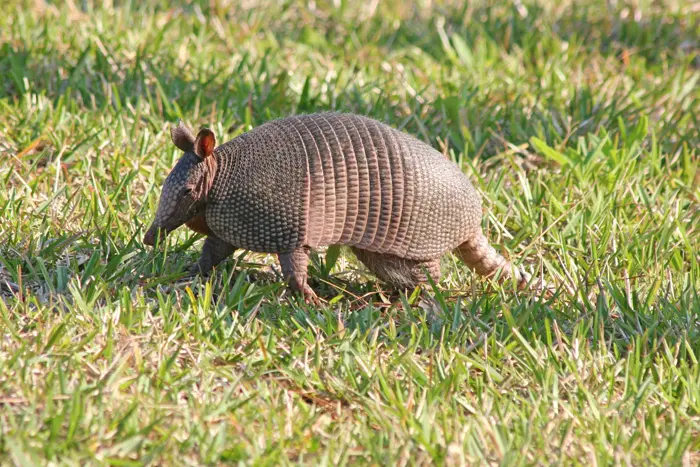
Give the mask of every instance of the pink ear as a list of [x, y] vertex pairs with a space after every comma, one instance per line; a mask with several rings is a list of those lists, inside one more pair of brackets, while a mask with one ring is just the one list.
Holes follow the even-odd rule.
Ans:
[[213, 132], [206, 128], [202, 128], [199, 132], [196, 138], [194, 146], [194, 153], [202, 159], [205, 159], [213, 154], [214, 149], [216, 145], [216, 138]]

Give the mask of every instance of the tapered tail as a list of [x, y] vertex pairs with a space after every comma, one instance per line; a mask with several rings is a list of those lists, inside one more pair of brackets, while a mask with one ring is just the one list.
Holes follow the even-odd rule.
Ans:
[[515, 280], [519, 289], [524, 289], [529, 281], [530, 277], [525, 271], [514, 267], [511, 263], [494, 249], [482, 233], [478, 232], [476, 236], [458, 246], [454, 252], [463, 262], [478, 274], [487, 277], [492, 277], [497, 276], [501, 282], [511, 279]]

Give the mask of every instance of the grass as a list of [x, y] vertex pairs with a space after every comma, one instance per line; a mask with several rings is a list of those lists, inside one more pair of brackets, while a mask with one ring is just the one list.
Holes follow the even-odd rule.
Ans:
[[[0, 295], [0, 464], [89, 464], [108, 465], [249, 463], [254, 464], [572, 464], [695, 465], [700, 462], [700, 224], [698, 7], [691, 1], [467, 2], [297, 2], [104, 2], [8, 1], [0, 18]], [[139, 242], [155, 211], [160, 186], [179, 154], [169, 141], [168, 127], [180, 117], [195, 127], [209, 124], [223, 141], [275, 117], [328, 109], [364, 113], [418, 136], [455, 159], [484, 195], [486, 232], [514, 261], [559, 287], [552, 297], [519, 294], [477, 278], [451, 256], [444, 257], [442, 282], [421, 292], [438, 303], [430, 308], [415, 295], [392, 296], [358, 266], [350, 254], [313, 265], [314, 286], [329, 303], [314, 309], [287, 297], [268, 256], [242, 252], [208, 281], [180, 279], [185, 267], [196, 260], [201, 238], [182, 230], [157, 252]]]

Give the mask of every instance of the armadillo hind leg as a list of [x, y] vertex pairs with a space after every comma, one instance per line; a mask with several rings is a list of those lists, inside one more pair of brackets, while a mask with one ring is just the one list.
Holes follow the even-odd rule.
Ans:
[[190, 270], [191, 274], [201, 273], [203, 275], [207, 275], [212, 269], [223, 261], [232, 254], [233, 254], [236, 248], [230, 244], [213, 235], [211, 235], [206, 238], [203, 246], [201, 255], [197, 263], [192, 266]]
[[292, 290], [301, 294], [307, 303], [319, 304], [319, 300], [315, 293], [307, 283], [309, 258], [310, 250], [308, 247], [300, 247], [288, 253], [279, 253], [278, 257], [282, 271], [283, 276]]
[[428, 279], [426, 272], [436, 282], [440, 279], [440, 258], [424, 261], [407, 259], [388, 254], [382, 254], [365, 250], [360, 248], [352, 247], [351, 249], [357, 258], [375, 275], [383, 281], [397, 288], [415, 288], [417, 285], [427, 283]]
[[529, 277], [524, 271], [513, 268], [510, 262], [495, 250], [489, 243], [485, 236], [480, 231], [478, 234], [458, 246], [454, 252], [463, 262], [478, 274], [488, 278], [498, 275], [499, 279], [502, 281], [512, 278], [516, 281], [519, 289], [523, 289], [527, 284]]

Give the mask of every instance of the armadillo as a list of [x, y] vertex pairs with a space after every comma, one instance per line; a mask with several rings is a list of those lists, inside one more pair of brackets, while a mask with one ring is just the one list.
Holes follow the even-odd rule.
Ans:
[[214, 133], [205, 127], [195, 136], [182, 122], [171, 129], [172, 142], [185, 153], [165, 180], [154, 221], [144, 237], [144, 244], [152, 245], [183, 224], [206, 236], [201, 255], [191, 272], [208, 273], [237, 249], [277, 254], [283, 274], [291, 289], [302, 294], [307, 301], [318, 301], [306, 280], [310, 249], [330, 245], [348, 245], [362, 263], [380, 279], [396, 287], [411, 288], [427, 281], [429, 274], [436, 283], [440, 275], [440, 257], [450, 250], [480, 275], [514, 279], [521, 289], [529, 278], [522, 270], [515, 268], [489, 244], [481, 229], [482, 205], [480, 196], [458, 166], [428, 144], [376, 120], [353, 114], [319, 113], [293, 116], [268, 122], [217, 147]]

